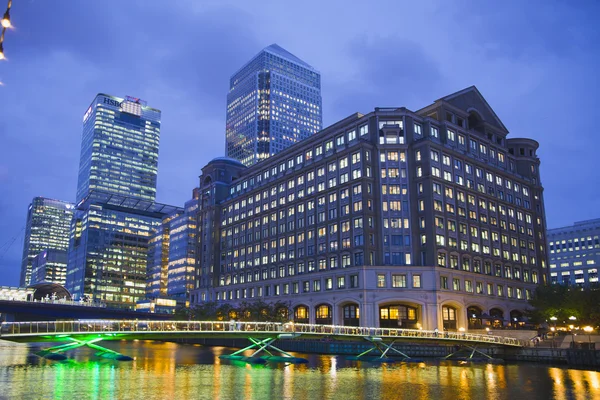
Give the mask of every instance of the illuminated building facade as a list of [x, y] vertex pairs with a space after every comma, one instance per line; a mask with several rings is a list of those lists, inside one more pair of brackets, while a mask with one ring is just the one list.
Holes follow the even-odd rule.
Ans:
[[149, 241], [149, 245], [147, 271], [147, 287], [146, 296], [148, 299], [167, 298], [168, 267], [169, 253], [170, 221], [180, 215], [176, 213], [171, 215], [165, 216], [158, 227], [153, 230]]
[[39, 253], [32, 261], [32, 272], [30, 284], [35, 284], [43, 282], [51, 282], [64, 286], [66, 283], [67, 259], [67, 250], [62, 250], [48, 249]]
[[196, 214], [198, 206], [197, 197], [185, 203], [185, 209], [164, 217], [159, 227], [153, 233], [150, 242], [148, 265], [148, 286], [147, 295], [148, 299], [168, 298], [174, 300], [181, 305], [189, 305], [189, 293], [194, 287], [195, 278], [196, 248]]
[[110, 307], [134, 309], [137, 301], [146, 297], [148, 254], [152, 232], [161, 225], [162, 218], [181, 209], [155, 202], [158, 160], [161, 111], [147, 106], [145, 101], [128, 96], [124, 99], [99, 93], [84, 115], [80, 166], [77, 193], [77, 208], [71, 225], [66, 286], [76, 299], [86, 297], [106, 304]]
[[91, 193], [107, 192], [140, 199], [154, 201], [156, 194], [161, 111], [150, 107], [142, 100], [128, 96], [124, 99], [99, 93], [85, 113], [83, 119], [83, 130], [76, 202], [79, 203]]
[[76, 300], [83, 297], [107, 304], [108, 307], [134, 309], [136, 302], [145, 298], [146, 294], [148, 257], [152, 232], [159, 227], [163, 217], [181, 210], [174, 207], [134, 198], [103, 193], [90, 193], [89, 197], [78, 205], [73, 221], [70, 238], [67, 278], [66, 286]]
[[168, 276], [167, 293], [169, 298], [176, 300], [178, 304], [189, 305], [189, 299], [190, 293], [194, 286], [196, 275], [196, 248], [197, 226], [196, 215], [198, 207], [198, 200], [195, 198], [185, 203], [184, 212], [174, 218], [170, 222], [170, 241], [168, 265]]
[[250, 166], [318, 132], [322, 127], [322, 106], [320, 73], [306, 63], [274, 43], [265, 48], [233, 75], [230, 80], [230, 88], [227, 98], [226, 153], [228, 157], [240, 160], [245, 165]]
[[600, 219], [593, 219], [574, 223], [574, 225], [548, 230], [547, 235], [549, 246], [550, 281], [554, 284], [576, 285], [582, 287], [587, 287], [591, 284], [598, 285], [598, 269], [600, 265]]
[[545, 218], [536, 141], [529, 139], [506, 138], [508, 131], [477, 89], [468, 87], [415, 112], [402, 108], [377, 108], [367, 115], [355, 114], [249, 168], [230, 158], [216, 158], [205, 166], [200, 177], [198, 221], [198, 275], [191, 303], [214, 301], [236, 304], [255, 299], [290, 302], [290, 318], [296, 322], [457, 330], [524, 324], [523, 314], [537, 284], [544, 281], [546, 268]]
[[32, 263], [34, 258], [45, 249], [66, 251], [68, 249], [70, 225], [74, 209], [73, 203], [41, 197], [35, 197], [30, 205], [28, 209], [22, 261], [21, 269], [20, 284], [23, 287], [28, 286], [31, 282]]

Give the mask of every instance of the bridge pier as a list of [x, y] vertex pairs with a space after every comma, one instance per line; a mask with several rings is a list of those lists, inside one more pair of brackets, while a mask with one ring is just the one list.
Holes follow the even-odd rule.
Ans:
[[70, 343], [65, 344], [48, 348], [35, 353], [37, 355], [44, 358], [57, 361], [62, 361], [67, 359], [66, 355], [61, 353], [80, 347], [86, 346], [100, 351], [98, 351], [95, 355], [103, 358], [112, 359], [120, 361], [132, 361], [133, 358], [95, 344], [97, 342], [102, 341], [101, 337], [91, 339], [85, 341], [69, 337]]
[[[306, 359], [295, 357], [271, 344], [278, 339], [292, 339], [301, 335], [298, 333], [287, 333], [277, 335], [277, 337], [270, 337], [261, 340], [251, 337], [247, 337], [253, 344], [237, 351], [230, 355], [222, 355], [218, 358], [243, 361], [250, 364], [265, 364], [269, 361], [272, 362], [293, 363], [291, 364], [308, 363]], [[244, 351], [255, 349], [257, 350], [249, 356], [245, 356], [241, 355]], [[282, 354], [284, 356], [276, 356], [269, 350], [271, 349]], [[256, 355], [264, 351], [264, 352], [268, 353], [268, 356], [257, 357]]]
[[[414, 361], [411, 357], [393, 347], [395, 340], [389, 344], [385, 343], [381, 337], [368, 336], [363, 338], [374, 344], [372, 348], [363, 352], [356, 356], [347, 357], [348, 360], [352, 360], [374, 362], [381, 362], [392, 363], [397, 360], [386, 356], [389, 351], [399, 354], [403, 357], [401, 361], [407, 361], [409, 360]], [[376, 349], [382, 353], [379, 357], [364, 357], [368, 354]]]
[[492, 362], [502, 362], [503, 360], [498, 359], [494, 358], [487, 354], [481, 351], [477, 350], [476, 346], [464, 345], [456, 351], [450, 354], [443, 358], [445, 360], [455, 360], [463, 362], [477, 362], [481, 361]]

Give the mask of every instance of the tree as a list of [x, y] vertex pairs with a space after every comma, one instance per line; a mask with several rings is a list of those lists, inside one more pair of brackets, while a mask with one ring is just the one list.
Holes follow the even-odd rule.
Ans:
[[553, 320], [555, 317], [558, 324], [572, 324], [571, 317], [575, 317], [578, 325], [588, 325], [596, 326], [600, 325], [600, 287], [594, 286], [585, 289], [575, 286], [559, 285], [555, 284], [546, 286], [538, 286], [533, 297], [528, 303], [534, 308], [528, 312], [532, 322], [540, 323]]

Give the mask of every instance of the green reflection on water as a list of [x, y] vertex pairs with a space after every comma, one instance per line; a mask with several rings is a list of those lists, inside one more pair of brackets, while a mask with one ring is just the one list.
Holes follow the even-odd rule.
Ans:
[[242, 362], [219, 360], [218, 355], [231, 353], [235, 350], [220, 347], [212, 348], [168, 343], [142, 342], [117, 342], [106, 345], [124, 354], [135, 357], [135, 361], [127, 362], [99, 359], [88, 349], [78, 349], [67, 353], [71, 360], [58, 363], [30, 355], [35, 349], [22, 346], [4, 346], [0, 341], [0, 398], [107, 399], [185, 399], [189, 398], [212, 399], [331, 399], [342, 400], [365, 399], [436, 399], [447, 400], [474, 399], [600, 399], [600, 372], [523, 364], [517, 365], [494, 365], [480, 364], [461, 366], [456, 364], [431, 362], [410, 364], [374, 365], [367, 363], [347, 360], [338, 356], [312, 355], [295, 355], [308, 358], [310, 364], [290, 365], [249, 365]]

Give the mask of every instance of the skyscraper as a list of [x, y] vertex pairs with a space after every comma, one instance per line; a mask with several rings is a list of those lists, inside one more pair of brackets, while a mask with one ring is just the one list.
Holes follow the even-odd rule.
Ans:
[[181, 210], [174, 207], [143, 200], [112, 194], [97, 192], [78, 205], [75, 214], [71, 230], [66, 287], [77, 299], [84, 296], [104, 303], [113, 308], [134, 308], [137, 301], [145, 298], [146, 290], [148, 255], [152, 231], [158, 228], [164, 216]]
[[68, 202], [41, 197], [35, 197], [29, 206], [28, 211], [21, 269], [20, 286], [28, 286], [31, 280], [32, 260], [41, 252], [46, 249], [67, 251], [68, 250], [69, 230], [74, 208], [73, 204]]
[[65, 285], [66, 281], [67, 257], [67, 250], [48, 249], [41, 252], [32, 260], [31, 285], [43, 282], [50, 282]]
[[85, 296], [113, 307], [134, 309], [136, 301], [145, 298], [149, 241], [153, 230], [159, 226], [164, 216], [179, 211], [176, 207], [155, 203], [161, 111], [147, 106], [145, 101], [130, 97], [123, 99], [103, 94], [98, 94], [84, 116], [76, 211], [71, 226], [66, 286], [76, 298]]
[[226, 156], [240, 160], [246, 166], [252, 165], [318, 132], [322, 127], [322, 107], [320, 73], [312, 67], [276, 44], [272, 44], [260, 52], [230, 78], [230, 89], [227, 97]]
[[189, 293], [194, 287], [196, 269], [195, 265], [196, 243], [196, 214], [198, 206], [198, 201], [196, 191], [194, 191], [194, 198], [186, 202], [184, 210], [179, 210], [163, 218], [162, 222], [153, 232], [150, 242], [148, 258], [148, 276], [147, 298], [156, 299], [161, 297], [176, 300], [179, 305], [189, 305]]
[[83, 130], [76, 202], [78, 203], [84, 199], [92, 192], [107, 192], [150, 201], [155, 201], [156, 191], [161, 111], [147, 106], [145, 101], [128, 96], [124, 99], [104, 94], [98, 94], [85, 113], [83, 119]]

